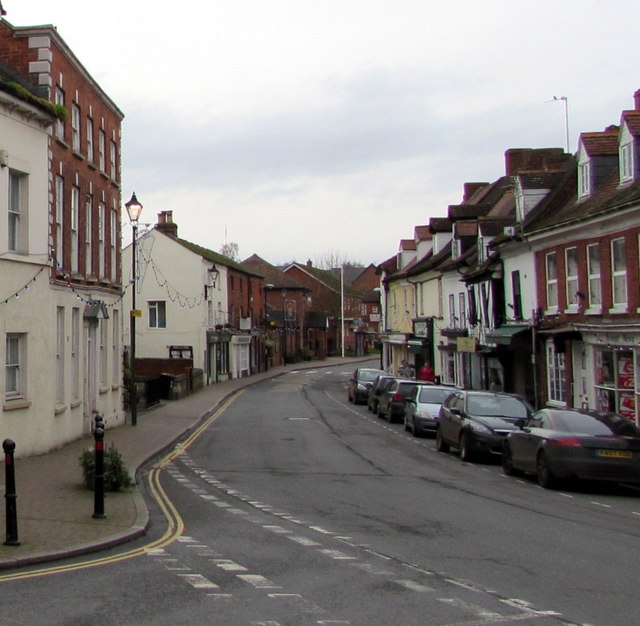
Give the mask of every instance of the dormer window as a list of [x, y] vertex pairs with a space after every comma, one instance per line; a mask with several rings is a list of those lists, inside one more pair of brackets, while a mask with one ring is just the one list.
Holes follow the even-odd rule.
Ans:
[[634, 167], [633, 158], [633, 142], [631, 140], [620, 147], [620, 182], [627, 182], [633, 180]]
[[461, 250], [460, 241], [459, 239], [453, 239], [451, 243], [451, 250], [452, 258], [454, 259], [458, 258], [461, 254]]
[[579, 197], [582, 198], [590, 195], [591, 189], [591, 165], [589, 160], [587, 160], [579, 164], [578, 173]]
[[486, 248], [484, 244], [484, 240], [482, 237], [478, 237], [477, 246], [478, 261], [479, 263], [483, 263], [486, 259]]

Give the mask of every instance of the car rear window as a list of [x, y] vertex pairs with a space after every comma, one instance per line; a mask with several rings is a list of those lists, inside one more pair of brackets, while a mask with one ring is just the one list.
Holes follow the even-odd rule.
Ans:
[[520, 399], [508, 396], [479, 396], [469, 396], [468, 401], [468, 410], [469, 414], [477, 416], [485, 416], [504, 417], [514, 419], [529, 417], [526, 405]]
[[640, 437], [640, 430], [631, 422], [627, 419], [614, 414], [605, 414], [598, 416], [594, 416], [577, 412], [568, 412], [563, 412], [558, 415], [558, 425], [567, 432], [578, 434], [600, 435], [609, 436], [613, 435], [618, 436], [623, 436]]
[[419, 395], [419, 401], [423, 403], [442, 404], [447, 397], [451, 394], [451, 390], [435, 389], [425, 386], [420, 390]]
[[374, 380], [378, 375], [379, 377], [379, 371], [372, 370], [370, 371], [364, 370], [359, 372], [358, 377], [360, 380], [370, 382]]
[[401, 382], [398, 384], [398, 388], [396, 391], [400, 393], [405, 396], [409, 394], [416, 386], [417, 383], [405, 382]]

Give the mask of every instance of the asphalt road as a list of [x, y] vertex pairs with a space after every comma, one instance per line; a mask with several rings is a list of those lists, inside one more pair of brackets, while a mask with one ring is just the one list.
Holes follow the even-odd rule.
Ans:
[[[635, 591], [640, 515], [640, 492], [629, 488], [587, 485], [567, 491], [543, 491], [533, 480], [505, 478], [497, 464], [465, 464], [454, 454], [436, 453], [432, 439], [415, 439], [398, 424], [391, 425], [346, 400], [348, 367], [296, 372], [249, 388], [160, 468], [154, 470], [149, 492], [160, 502], [151, 506], [153, 525], [148, 537], [111, 555], [112, 561], [87, 568], [86, 559], [70, 562], [67, 571], [22, 578], [0, 584], [1, 624], [150, 624], [297, 625], [316, 624], [389, 625], [553, 624], [628, 625], [640, 623], [640, 601]], [[127, 559], [127, 551], [146, 544], [146, 555]]]

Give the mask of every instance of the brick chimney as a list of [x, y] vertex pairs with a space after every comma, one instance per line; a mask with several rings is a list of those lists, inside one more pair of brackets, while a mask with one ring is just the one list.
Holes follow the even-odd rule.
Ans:
[[539, 149], [527, 148], [510, 149], [505, 152], [505, 174], [508, 176], [514, 176], [523, 171], [541, 170], [545, 171], [558, 169], [569, 159], [571, 155], [565, 153], [563, 149], [559, 148], [543, 148]]
[[178, 229], [177, 224], [173, 223], [172, 211], [161, 211], [158, 215], [158, 222], [155, 227], [159, 231], [167, 235], [172, 237], [177, 238], [178, 234]]
[[482, 188], [490, 184], [487, 182], [468, 182], [463, 184], [463, 196], [462, 203], [468, 202], [475, 193]]
[[635, 110], [640, 110], [640, 89], [637, 89], [634, 94], [634, 98]]

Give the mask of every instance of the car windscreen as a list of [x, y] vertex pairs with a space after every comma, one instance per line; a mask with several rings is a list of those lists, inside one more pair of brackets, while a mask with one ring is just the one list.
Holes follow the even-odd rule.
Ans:
[[451, 394], [451, 390], [443, 389], [436, 389], [425, 386], [420, 389], [418, 397], [419, 402], [423, 403], [436, 404], [442, 404], [447, 397]]
[[361, 370], [358, 374], [358, 380], [365, 382], [371, 382], [375, 380], [380, 373], [379, 371], [371, 370]]
[[480, 417], [485, 416], [489, 416], [513, 419], [525, 418], [529, 416], [526, 405], [520, 400], [516, 398], [508, 396], [476, 396], [472, 395], [468, 397], [467, 408], [469, 414]]
[[560, 412], [557, 416], [557, 424], [562, 430], [576, 434], [582, 434], [606, 436], [621, 436], [640, 437], [640, 430], [630, 420], [614, 414], [605, 414], [597, 416], [574, 412]]

